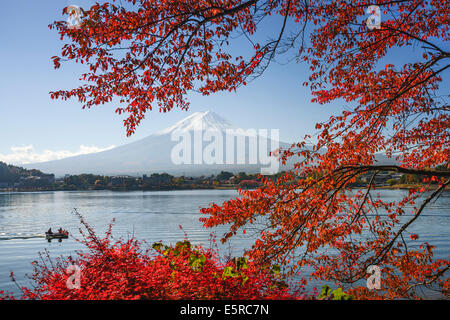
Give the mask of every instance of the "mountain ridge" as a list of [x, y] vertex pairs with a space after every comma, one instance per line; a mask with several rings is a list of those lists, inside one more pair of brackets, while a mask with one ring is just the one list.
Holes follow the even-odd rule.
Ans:
[[[27, 164], [23, 167], [37, 169], [54, 173], [58, 178], [67, 174], [77, 174], [86, 173], [110, 175], [138, 175], [151, 173], [164, 172], [175, 174], [196, 176], [207, 174], [216, 174], [223, 170], [238, 172], [244, 171], [250, 173], [261, 171], [262, 164], [192, 164], [174, 165], [170, 158], [172, 150], [178, 142], [171, 139], [171, 135], [175, 132], [186, 133], [202, 130], [224, 134], [228, 129], [245, 131], [212, 111], [193, 113], [184, 119], [167, 128], [136, 141], [97, 153], [86, 154], [52, 161]], [[289, 144], [280, 143], [286, 148]], [[204, 142], [204, 146], [209, 142]]]

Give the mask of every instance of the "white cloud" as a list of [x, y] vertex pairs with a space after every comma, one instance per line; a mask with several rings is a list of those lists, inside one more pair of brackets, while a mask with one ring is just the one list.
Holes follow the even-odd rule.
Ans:
[[89, 146], [81, 145], [77, 151], [73, 151], [61, 150], [57, 151], [49, 150], [44, 150], [42, 153], [36, 152], [33, 145], [29, 145], [27, 146], [15, 146], [11, 147], [11, 153], [7, 154], [0, 154], [0, 161], [10, 164], [18, 165], [32, 163], [44, 162], [53, 160], [57, 160], [65, 158], [79, 155], [99, 152], [109, 150], [115, 147], [114, 144], [108, 147], [102, 148], [94, 146]]

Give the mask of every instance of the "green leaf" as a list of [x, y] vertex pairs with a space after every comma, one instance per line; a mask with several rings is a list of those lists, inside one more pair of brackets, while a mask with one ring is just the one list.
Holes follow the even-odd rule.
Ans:
[[329, 297], [331, 293], [331, 288], [329, 286], [325, 285], [323, 286], [322, 287], [321, 292], [319, 296], [320, 299]]
[[163, 244], [159, 242], [156, 242], [152, 244], [152, 248], [157, 251], [160, 251], [161, 249], [162, 246], [163, 248]]
[[341, 289], [343, 288], [338, 288], [332, 291], [332, 290], [329, 286], [325, 285], [324, 285], [319, 296], [319, 299], [324, 299], [343, 300], [352, 300], [353, 296], [346, 293]]
[[236, 275], [233, 271], [233, 268], [231, 267], [225, 267], [223, 272], [222, 277], [236, 277]]
[[273, 274], [277, 274], [276, 275], [280, 274], [281, 270], [281, 269], [280, 265], [273, 265], [272, 270], [271, 270]]
[[248, 276], [244, 274], [242, 277], [242, 285], [246, 285], [245, 284], [249, 279], [249, 277]]

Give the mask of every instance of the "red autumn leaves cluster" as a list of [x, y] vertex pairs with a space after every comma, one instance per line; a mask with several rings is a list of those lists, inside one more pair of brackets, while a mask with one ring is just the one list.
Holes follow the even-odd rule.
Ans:
[[[22, 293], [19, 299], [65, 300], [148, 299], [279, 299], [305, 299], [304, 295], [293, 292], [281, 279], [276, 268], [263, 268], [242, 258], [238, 258], [222, 263], [215, 251], [192, 245], [187, 241], [179, 242], [174, 246], [166, 246], [160, 243], [153, 244], [153, 248], [145, 248], [147, 245], [134, 239], [113, 241], [110, 230], [104, 238], [99, 238], [87, 224], [88, 232], [81, 241], [86, 245], [86, 249], [75, 258], [70, 257], [51, 260], [48, 256], [39, 263], [34, 262], [33, 288], [21, 287]], [[67, 269], [71, 265], [80, 266], [80, 288], [69, 288], [66, 281], [75, 274]], [[16, 299], [12, 294], [0, 292], [0, 299]], [[71, 283], [76, 283], [72, 277]]]
[[[82, 27], [75, 29], [68, 28], [65, 21], [56, 22], [49, 27], [58, 29], [62, 39], [67, 37], [73, 42], [63, 46], [62, 59], [71, 60], [87, 65], [89, 70], [80, 77], [89, 84], [70, 90], [59, 90], [51, 93], [51, 97], [65, 99], [76, 97], [87, 108], [109, 102], [114, 98], [127, 105], [116, 108], [118, 114], [126, 113], [128, 117], [125, 121], [128, 135], [133, 134], [146, 112], [156, 107], [165, 112], [175, 107], [187, 109], [189, 104], [185, 97], [187, 93], [195, 88], [204, 95], [223, 90], [235, 90], [253, 71], [258, 65], [267, 48], [261, 48], [256, 43], [253, 48], [257, 52], [250, 61], [245, 61], [242, 56], [231, 56], [227, 38], [236, 30], [243, 30], [251, 35], [256, 28], [249, 8], [257, 1], [252, 0], [242, 4], [240, 0], [217, 1], [211, 6], [209, 1], [188, 0], [178, 1], [162, 1], [139, 1], [138, 10], [127, 10], [115, 3], [96, 4], [84, 12]], [[123, 55], [115, 56], [111, 53], [125, 42], [127, 49]], [[60, 68], [61, 57], [53, 56], [55, 68]], [[135, 5], [136, 1], [127, 0]]]
[[[60, 57], [54, 56], [55, 68], [64, 58], [87, 64], [89, 71], [80, 76], [85, 83], [78, 88], [52, 92], [52, 98], [78, 98], [85, 108], [106, 103], [116, 98], [121, 104], [115, 111], [128, 114], [125, 124], [128, 135], [133, 133], [147, 111], [157, 107], [164, 112], [176, 107], [185, 109], [189, 106], [188, 95], [192, 90], [206, 95], [219, 91], [233, 91], [250, 79], [259, 76], [280, 53], [292, 52], [298, 61], [309, 64], [311, 73], [303, 84], [310, 87], [315, 103], [342, 102], [345, 109], [317, 125], [312, 147], [308, 146], [311, 136], [307, 136], [282, 155], [282, 162], [294, 156], [300, 157], [293, 172], [289, 172], [276, 181], [262, 178], [263, 186], [255, 191], [243, 191], [240, 197], [202, 210], [206, 228], [226, 224], [231, 228], [223, 237], [224, 241], [242, 229], [257, 229], [258, 238], [248, 255], [260, 264], [268, 261], [291, 266], [292, 273], [310, 266], [313, 270], [310, 277], [345, 284], [352, 284], [365, 279], [368, 265], [380, 265], [383, 275], [383, 295], [389, 298], [419, 298], [420, 288], [429, 287], [449, 296], [449, 259], [433, 259], [433, 246], [410, 234], [410, 227], [419, 221], [430, 202], [436, 200], [450, 183], [450, 137], [448, 130], [450, 123], [448, 97], [440, 86], [448, 69], [448, 1], [426, 0], [375, 1], [345, 0], [314, 1], [280, 0], [259, 1], [219, 0], [202, 1], [192, 0], [166, 1], [128, 0], [137, 10], [127, 10], [114, 2], [94, 5], [86, 11], [80, 29], [68, 29], [64, 21], [52, 24], [69, 43], [64, 46]], [[376, 195], [374, 182], [382, 170], [421, 176], [423, 187], [411, 188], [400, 200], [384, 199]], [[272, 39], [257, 34], [259, 20], [275, 16], [280, 27]], [[381, 28], [368, 29], [366, 7], [374, 4], [380, 7]], [[229, 44], [239, 34], [251, 41], [251, 53], [244, 57]], [[352, 192], [352, 186], [362, 174], [370, 177], [366, 189]], [[393, 165], [384, 166], [376, 161], [376, 154], [383, 154], [392, 159]], [[367, 292], [359, 286], [360, 295], [377, 296], [376, 292]], [[258, 229], [253, 225], [256, 220], [266, 223]]]

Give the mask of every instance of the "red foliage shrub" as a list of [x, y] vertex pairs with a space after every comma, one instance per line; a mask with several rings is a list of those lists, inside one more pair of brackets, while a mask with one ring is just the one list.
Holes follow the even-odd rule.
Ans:
[[[112, 240], [110, 227], [103, 238], [99, 238], [81, 217], [80, 218], [87, 231], [80, 230], [83, 237], [78, 241], [83, 243], [89, 250], [77, 253], [77, 257], [58, 258], [53, 262], [48, 255], [40, 263], [34, 262], [34, 272], [32, 278], [35, 283], [35, 288], [31, 289], [22, 286], [20, 299], [42, 299], [46, 300], [83, 299], [300, 299], [307, 298], [297, 290], [294, 294], [281, 279], [276, 268], [258, 266], [244, 258], [235, 258], [225, 263], [220, 263], [217, 252], [200, 246], [192, 246], [188, 241], [178, 242], [176, 246], [166, 246], [160, 243], [155, 243], [152, 248], [144, 248], [144, 243], [133, 238], [128, 240]], [[71, 264], [81, 268], [79, 288], [70, 289], [68, 282], [73, 283], [73, 273], [67, 269]], [[12, 295], [0, 291], [0, 299], [15, 299]]]

